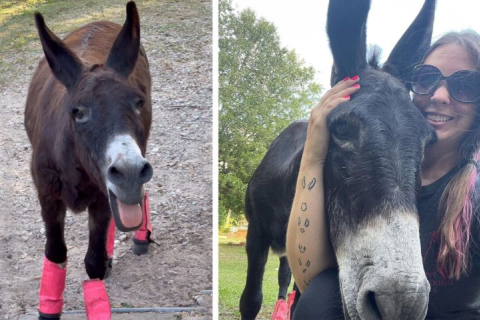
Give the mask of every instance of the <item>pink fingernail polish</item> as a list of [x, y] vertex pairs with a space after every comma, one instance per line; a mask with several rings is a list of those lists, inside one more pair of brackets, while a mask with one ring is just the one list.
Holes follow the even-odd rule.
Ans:
[[359, 88], [360, 86], [360, 84], [356, 84], [351, 87], [355, 88]]
[[355, 80], [359, 79], [359, 76], [357, 75], [355, 76], [350, 79]]
[[348, 96], [344, 96], [343, 98], [348, 99], [350, 99], [350, 95], [346, 95]]
[[348, 76], [344, 78], [343, 81], [346, 81], [350, 79]]

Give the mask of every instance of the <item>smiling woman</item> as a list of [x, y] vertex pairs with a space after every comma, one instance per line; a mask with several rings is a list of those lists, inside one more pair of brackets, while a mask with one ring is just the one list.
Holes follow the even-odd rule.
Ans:
[[[422, 177], [422, 185], [430, 188], [446, 177], [452, 177], [446, 181], [443, 189], [439, 187], [437, 192], [441, 197], [433, 208], [438, 208], [439, 218], [433, 219], [438, 225], [428, 230], [438, 241], [429, 244], [429, 250], [438, 249], [438, 254], [435, 258], [439, 270], [435, 270], [433, 262], [427, 271], [431, 277], [441, 276], [459, 281], [446, 288], [432, 285], [431, 303], [438, 308], [438, 315], [460, 309], [461, 305], [441, 300], [447, 296], [448, 290], [459, 290], [459, 292], [471, 292], [471, 297], [463, 295], [463, 299], [471, 301], [472, 308], [465, 308], [477, 316], [480, 315], [480, 292], [468, 290], [469, 284], [480, 276], [480, 259], [478, 252], [478, 225], [480, 208], [476, 194], [478, 187], [477, 175], [480, 143], [480, 86], [471, 86], [480, 75], [480, 36], [473, 30], [447, 34], [434, 43], [427, 54], [424, 63], [436, 67], [444, 76], [451, 77], [452, 80], [441, 81], [427, 94], [414, 94], [414, 102], [434, 128], [437, 135], [437, 142], [426, 149]], [[454, 78], [455, 74], [463, 74], [466, 76]], [[431, 314], [436, 314], [434, 308]], [[426, 238], [426, 233], [422, 233]]]
[[[436, 77], [427, 91], [420, 92], [418, 86], [413, 86], [415, 104], [419, 108], [436, 131], [437, 137], [437, 146], [442, 147], [442, 153], [451, 153], [458, 154], [465, 134], [471, 129], [475, 119], [475, 104], [480, 98], [480, 74], [475, 71], [476, 64], [462, 45], [454, 43], [449, 43], [437, 47], [424, 61], [425, 66], [422, 70], [417, 68], [416, 74], [432, 74], [431, 70], [425, 70], [425, 67], [435, 68], [437, 72], [433, 72]], [[412, 82], [417, 83], [427, 81], [413, 77]]]

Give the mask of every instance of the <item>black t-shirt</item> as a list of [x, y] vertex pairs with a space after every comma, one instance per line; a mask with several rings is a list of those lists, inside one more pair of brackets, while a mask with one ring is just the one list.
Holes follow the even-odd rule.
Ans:
[[[431, 287], [428, 312], [426, 319], [453, 319], [457, 320], [472, 319], [480, 319], [480, 230], [478, 220], [480, 216], [480, 200], [478, 196], [474, 203], [474, 220], [472, 224], [470, 251], [471, 262], [468, 276], [462, 276], [458, 281], [444, 276], [438, 272], [436, 262], [439, 245], [439, 238], [436, 232], [440, 223], [440, 218], [438, 212], [438, 205], [442, 194], [447, 184], [458, 170], [454, 169], [443, 177], [432, 184], [422, 187], [417, 206], [420, 218], [420, 234], [422, 253], [424, 264], [424, 268]], [[480, 190], [480, 179], [477, 179], [476, 190]]]

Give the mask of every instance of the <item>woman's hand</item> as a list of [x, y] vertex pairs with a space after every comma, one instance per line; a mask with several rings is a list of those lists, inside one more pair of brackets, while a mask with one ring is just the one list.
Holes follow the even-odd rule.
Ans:
[[305, 148], [309, 152], [304, 152], [305, 160], [314, 163], [324, 164], [327, 155], [329, 140], [329, 133], [326, 121], [327, 116], [333, 108], [344, 102], [349, 101], [351, 95], [357, 92], [360, 88], [359, 81], [359, 77], [357, 76], [350, 78], [346, 78], [338, 83], [324, 94], [320, 101], [311, 111], [308, 127]]
[[328, 150], [329, 134], [326, 122], [326, 118], [329, 112], [341, 103], [350, 100], [350, 95], [358, 91], [360, 87], [358, 83], [359, 77], [347, 78], [340, 82], [324, 94], [319, 104], [312, 109], [307, 132], [307, 136], [297, 181], [295, 195], [287, 229], [287, 235], [286, 248], [288, 260], [297, 286], [302, 293], [313, 278], [324, 270], [336, 266], [336, 260], [330, 240], [327, 221], [324, 209], [323, 169]]

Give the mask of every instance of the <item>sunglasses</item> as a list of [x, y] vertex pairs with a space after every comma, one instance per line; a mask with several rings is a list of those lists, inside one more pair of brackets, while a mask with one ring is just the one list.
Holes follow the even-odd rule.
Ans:
[[426, 95], [434, 92], [442, 81], [446, 80], [449, 94], [456, 100], [463, 103], [474, 103], [480, 100], [480, 73], [467, 70], [460, 70], [447, 77], [445, 77], [437, 67], [430, 65], [419, 65], [414, 68], [411, 79], [411, 90], [415, 93], [421, 95]]

